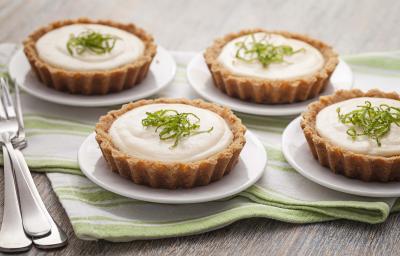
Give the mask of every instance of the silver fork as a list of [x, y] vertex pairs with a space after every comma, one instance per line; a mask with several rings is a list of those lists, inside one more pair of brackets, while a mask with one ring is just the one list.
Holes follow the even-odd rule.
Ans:
[[[13, 169], [7, 149], [3, 144], [2, 149], [4, 161], [3, 163], [4, 175], [4, 197], [3, 218], [0, 230], [0, 252], [21, 252], [29, 250], [32, 244], [31, 239], [27, 237], [24, 231], [22, 221], [19, 205], [19, 201], [16, 187], [15, 178], [13, 173]], [[6, 119], [5, 113], [0, 106], [0, 121]]]
[[[36, 247], [43, 249], [49, 249], [62, 247], [67, 244], [67, 237], [64, 231], [60, 227], [53, 219], [47, 210], [36, 189], [35, 188], [36, 193], [34, 193], [35, 197], [38, 199], [40, 207], [41, 207], [51, 225], [51, 233], [45, 237], [39, 238], [34, 238], [33, 242]], [[18, 136], [13, 140], [13, 143], [17, 149], [16, 151], [24, 174], [26, 174], [26, 178], [30, 186], [36, 188], [25, 160], [20, 150], [26, 147], [27, 143], [24, 130], [24, 124], [22, 116], [22, 112], [20, 96], [19, 91], [19, 86], [15, 82], [15, 110], [19, 128], [18, 132]], [[8, 86], [8, 84], [5, 85]]]
[[34, 192], [35, 188], [30, 187], [19, 162], [17, 154], [11, 141], [18, 135], [18, 122], [16, 119], [16, 115], [8, 89], [6, 81], [2, 78], [1, 85], [1, 102], [7, 119], [1, 122], [0, 131], [2, 135], [1, 141], [5, 146], [10, 157], [16, 179], [18, 193], [20, 201], [20, 207], [24, 229], [29, 236], [36, 237], [47, 235], [50, 231], [51, 227], [39, 204], [37, 199], [34, 196]]
[[[24, 177], [32, 191], [34, 197], [45, 216], [51, 227], [51, 233], [45, 237], [39, 238], [34, 238], [33, 242], [36, 247], [44, 249], [57, 248], [66, 245], [67, 241], [67, 237], [65, 233], [54, 221], [48, 212], [38, 192], [34, 183], [28, 167], [24, 158], [20, 150], [27, 146], [27, 142], [24, 130], [24, 125], [22, 115], [21, 104], [18, 85], [16, 83], [15, 88], [15, 105], [16, 119], [18, 123], [18, 129], [17, 136], [12, 140], [13, 144], [16, 149], [16, 154]], [[5, 88], [8, 93], [8, 83], [5, 83]]]

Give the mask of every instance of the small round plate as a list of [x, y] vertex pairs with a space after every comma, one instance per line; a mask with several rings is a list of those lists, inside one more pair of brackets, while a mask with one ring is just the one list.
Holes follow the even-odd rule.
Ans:
[[120, 195], [131, 198], [150, 202], [161, 203], [177, 204], [196, 203], [212, 201], [228, 197], [238, 193], [246, 189], [255, 183], [261, 177], [264, 172], [267, 160], [267, 155], [261, 142], [251, 132], [246, 131], [246, 144], [241, 153], [240, 158], [237, 164], [231, 172], [220, 180], [207, 185], [188, 189], [178, 189], [174, 190], [162, 189], [158, 189], [136, 184], [129, 180], [124, 178], [117, 174], [112, 172], [104, 159], [96, 141], [94, 133], [87, 137], [81, 146], [78, 152], [78, 162], [83, 173], [93, 182], [105, 189]]
[[156, 56], [154, 58], [147, 76], [141, 83], [134, 87], [120, 92], [103, 95], [90, 95], [90, 96], [70, 94], [66, 92], [61, 92], [48, 87], [44, 85], [38, 80], [31, 67], [22, 49], [18, 50], [12, 58], [9, 65], [9, 71], [10, 75], [20, 86], [23, 90], [32, 95], [43, 100], [64, 105], [90, 107], [94, 107], [115, 105], [129, 102], [147, 97], [156, 93], [169, 84], [174, 78], [176, 70], [176, 63], [170, 54], [163, 47], [158, 47]]
[[[227, 106], [236, 111], [249, 114], [268, 116], [285, 116], [296, 115], [306, 110], [307, 105], [316, 99], [311, 99], [303, 102], [287, 104], [279, 104], [273, 105], [252, 103], [228, 96], [222, 92], [213, 84], [212, 77], [201, 53], [195, 56], [188, 65], [187, 72], [187, 77], [190, 84], [197, 93], [204, 98], [212, 102]], [[339, 89], [351, 89], [353, 82], [353, 77], [351, 69], [344, 61], [340, 60], [339, 63], [331, 77], [329, 82], [325, 90], [320, 95], [324, 95], [330, 94]]]
[[400, 196], [400, 183], [398, 182], [381, 183], [377, 182], [365, 182], [355, 179], [351, 179], [339, 174], [335, 174], [327, 168], [320, 165], [318, 161], [314, 159], [301, 129], [300, 124], [301, 117], [298, 117], [289, 124], [283, 133], [282, 142], [282, 148], [284, 156], [291, 166], [306, 178], [318, 184], [331, 189], [342, 192], [355, 195], [373, 197], [396, 197]]

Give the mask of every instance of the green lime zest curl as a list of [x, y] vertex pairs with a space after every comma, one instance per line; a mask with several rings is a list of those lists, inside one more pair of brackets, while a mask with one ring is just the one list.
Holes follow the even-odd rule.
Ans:
[[[269, 42], [265, 37], [258, 40], [255, 38], [254, 34], [251, 34], [242, 41], [235, 43], [237, 50], [235, 56], [238, 59], [247, 63], [252, 63], [257, 62], [261, 63], [264, 68], [268, 68], [269, 65], [273, 63], [281, 63], [286, 62], [284, 59], [285, 56], [291, 56], [297, 53], [305, 51], [305, 49], [301, 48], [295, 51], [291, 46], [287, 45], [275, 45]], [[248, 42], [248, 38], [252, 39]]]
[[71, 34], [69, 39], [67, 42], [66, 46], [69, 53], [72, 57], [75, 54], [81, 55], [86, 52], [95, 53], [93, 54], [101, 55], [110, 52], [115, 47], [116, 41], [120, 39], [119, 37], [109, 34], [104, 34], [91, 30], [87, 30], [82, 32], [77, 35]]
[[357, 109], [345, 114], [341, 114], [340, 108], [335, 109], [338, 115], [338, 120], [342, 123], [350, 126], [347, 131], [347, 134], [354, 140], [358, 137], [362, 136], [366, 136], [376, 141], [377, 144], [380, 148], [381, 144], [381, 139], [390, 131], [392, 123], [400, 127], [400, 108], [395, 107], [385, 104], [381, 104], [378, 106], [372, 106], [371, 101], [365, 101], [365, 105], [357, 106]]
[[145, 127], [154, 127], [156, 128], [155, 132], [159, 132], [159, 136], [160, 140], [166, 140], [173, 139], [174, 141], [172, 148], [176, 147], [180, 141], [185, 137], [197, 135], [203, 133], [209, 133], [213, 130], [213, 126], [207, 130], [203, 130], [199, 131], [200, 125], [199, 126], [200, 119], [198, 116], [192, 113], [179, 113], [178, 111], [169, 109], [163, 109], [153, 112], [146, 112], [146, 118], [142, 119], [142, 125]]

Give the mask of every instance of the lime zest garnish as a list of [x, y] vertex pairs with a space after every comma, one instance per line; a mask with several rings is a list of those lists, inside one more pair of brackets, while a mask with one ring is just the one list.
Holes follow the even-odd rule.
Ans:
[[144, 127], [156, 127], [155, 133], [159, 131], [159, 136], [160, 140], [165, 140], [174, 139], [174, 143], [172, 146], [172, 148], [176, 147], [181, 139], [185, 137], [197, 135], [203, 133], [210, 133], [213, 129], [213, 127], [207, 130], [197, 131], [200, 127], [199, 123], [201, 119], [196, 115], [192, 113], [179, 113], [178, 111], [170, 109], [163, 109], [153, 112], [146, 112], [147, 117], [141, 120]]
[[116, 41], [120, 39], [119, 37], [109, 34], [104, 34], [91, 30], [87, 30], [80, 33], [76, 36], [72, 33], [66, 45], [69, 54], [73, 56], [75, 53], [79, 55], [83, 54], [84, 52], [88, 52], [93, 53], [99, 55], [104, 54], [110, 52], [115, 47]]
[[337, 108], [336, 111], [340, 122], [347, 125], [352, 125], [346, 132], [353, 140], [360, 136], [366, 136], [369, 138], [374, 139], [379, 147], [381, 146], [381, 138], [387, 134], [390, 131], [392, 123], [400, 127], [400, 108], [393, 107], [386, 104], [381, 104], [378, 106], [372, 106], [371, 101], [365, 101], [365, 105], [357, 106], [357, 109], [345, 114], [341, 114], [340, 108]]
[[[251, 34], [242, 41], [235, 43], [237, 50], [235, 56], [239, 60], [249, 63], [253, 63], [257, 61], [262, 64], [263, 68], [268, 68], [269, 65], [273, 63], [281, 63], [286, 62], [284, 59], [285, 56], [290, 56], [300, 52], [305, 51], [305, 49], [301, 48], [295, 51], [291, 46], [287, 45], [274, 45], [267, 40], [266, 37], [267, 35], [259, 40], [255, 38], [254, 34]], [[252, 39], [248, 42], [248, 38]]]

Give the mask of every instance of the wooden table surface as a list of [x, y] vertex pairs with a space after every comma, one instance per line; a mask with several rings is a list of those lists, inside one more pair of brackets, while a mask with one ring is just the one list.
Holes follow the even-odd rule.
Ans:
[[[0, 42], [20, 42], [31, 31], [37, 27], [57, 19], [81, 17], [104, 18], [137, 23], [153, 34], [157, 42], [168, 49], [177, 50], [202, 50], [216, 37], [244, 28], [260, 27], [305, 33], [330, 43], [341, 54], [355, 53], [369, 51], [396, 50], [400, 49], [400, 0], [372, 0], [368, 1], [356, 0], [313, 0], [291, 1], [274, 0], [254, 1], [211, 0], [207, 1], [182, 0], [114, 1], [109, 0], [95, 1], [84, 0], [74, 1], [46, 0], [25, 1], [15, 0], [0, 0]], [[35, 174], [34, 179], [50, 212], [55, 219], [68, 232], [69, 244], [66, 248], [51, 252], [57, 255], [193, 255], [324, 255], [400, 255], [400, 214], [391, 215], [385, 223], [377, 225], [370, 225], [347, 221], [335, 221], [326, 223], [303, 225], [292, 224], [266, 219], [251, 219], [241, 221], [219, 230], [195, 236], [147, 241], [137, 241], [129, 243], [89, 242], [77, 239], [64, 211], [53, 192], [45, 175]], [[42, 252], [32, 248], [29, 254], [37, 254]], [[0, 171], [0, 180], [3, 184], [3, 173]], [[1, 205], [4, 192], [0, 191]]]

